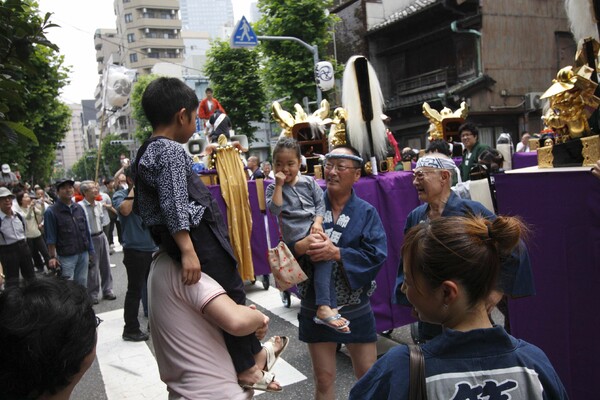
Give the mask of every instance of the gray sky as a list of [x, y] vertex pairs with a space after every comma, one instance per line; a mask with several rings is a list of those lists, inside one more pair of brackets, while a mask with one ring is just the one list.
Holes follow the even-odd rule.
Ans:
[[[113, 9], [114, 0], [38, 0], [41, 13], [52, 12], [51, 21], [61, 27], [47, 30], [47, 36], [49, 40], [59, 46], [61, 54], [65, 55], [65, 65], [71, 66], [70, 84], [63, 89], [61, 96], [62, 100], [68, 103], [78, 103], [83, 99], [94, 99], [94, 91], [99, 79], [96, 62], [93, 36], [96, 28], [116, 28], [115, 17]], [[250, 0], [232, 0], [234, 11], [234, 24], [244, 15], [249, 19], [249, 10]]]

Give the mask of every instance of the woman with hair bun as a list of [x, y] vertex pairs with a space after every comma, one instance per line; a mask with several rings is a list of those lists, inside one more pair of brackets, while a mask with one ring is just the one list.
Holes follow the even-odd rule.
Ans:
[[[512, 398], [517, 399], [566, 399], [567, 395], [564, 387], [546, 355], [536, 346], [510, 336], [501, 326], [492, 326], [487, 314], [487, 300], [500, 275], [501, 259], [510, 253], [527, 229], [518, 218], [500, 217], [491, 221], [479, 216], [440, 218], [418, 224], [407, 233], [402, 249], [403, 265], [405, 277], [402, 289], [414, 307], [413, 311], [421, 320], [443, 325], [443, 333], [422, 346], [425, 363], [426, 389], [428, 399]], [[384, 355], [352, 389], [349, 399], [408, 399], [409, 387], [409, 350], [407, 346], [398, 346]]]

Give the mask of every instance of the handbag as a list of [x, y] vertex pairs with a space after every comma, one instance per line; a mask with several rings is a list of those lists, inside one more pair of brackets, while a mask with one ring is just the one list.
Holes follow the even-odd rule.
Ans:
[[425, 362], [423, 354], [420, 346], [413, 344], [409, 344], [409, 396], [409, 400], [427, 400], [427, 396], [424, 366]]
[[283, 240], [280, 240], [277, 246], [268, 250], [268, 261], [277, 286], [280, 291], [285, 291], [299, 283], [309, 279], [298, 263], [290, 250]]

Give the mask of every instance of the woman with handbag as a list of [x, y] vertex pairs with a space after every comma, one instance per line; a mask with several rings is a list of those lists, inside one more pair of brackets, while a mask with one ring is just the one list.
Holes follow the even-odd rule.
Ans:
[[[360, 379], [377, 359], [376, 343], [377, 339], [375, 321], [369, 298], [375, 288], [374, 280], [387, 256], [387, 241], [385, 231], [377, 211], [372, 205], [357, 197], [352, 188], [353, 184], [358, 181], [361, 175], [362, 159], [352, 146], [342, 145], [336, 147], [326, 156], [325, 177], [327, 188], [324, 195], [325, 209], [323, 228], [326, 233], [314, 233], [290, 245], [307, 269], [308, 280], [298, 286], [302, 298], [299, 316], [299, 339], [308, 344], [314, 374], [316, 399], [335, 399], [336, 357], [337, 343], [344, 343], [349, 351], [356, 377]], [[312, 264], [329, 260], [336, 261], [334, 271], [337, 302], [341, 317], [352, 322], [350, 333], [344, 333], [315, 322], [313, 318], [317, 310], [312, 269]]]
[[[546, 355], [536, 346], [510, 336], [501, 326], [493, 326], [488, 317], [489, 297], [501, 273], [501, 258], [510, 254], [527, 228], [517, 218], [499, 217], [492, 221], [479, 216], [439, 218], [418, 224], [407, 233], [402, 249], [403, 265], [405, 277], [402, 289], [414, 307], [413, 312], [420, 320], [443, 325], [444, 332], [422, 346], [425, 370], [420, 382], [426, 381], [426, 396], [417, 397], [434, 399], [467, 398], [566, 399], [566, 391]], [[419, 384], [409, 372], [413, 365], [407, 346], [398, 346], [384, 355], [352, 389], [349, 399], [411, 399], [408, 389]]]

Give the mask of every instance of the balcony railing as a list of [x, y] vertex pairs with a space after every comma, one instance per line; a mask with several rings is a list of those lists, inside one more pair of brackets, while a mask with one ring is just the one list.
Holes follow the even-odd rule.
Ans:
[[397, 81], [395, 94], [398, 96], [404, 96], [429, 91], [433, 89], [451, 86], [457, 82], [456, 68], [453, 66], [448, 66], [448, 67], [432, 71], [419, 75]]

